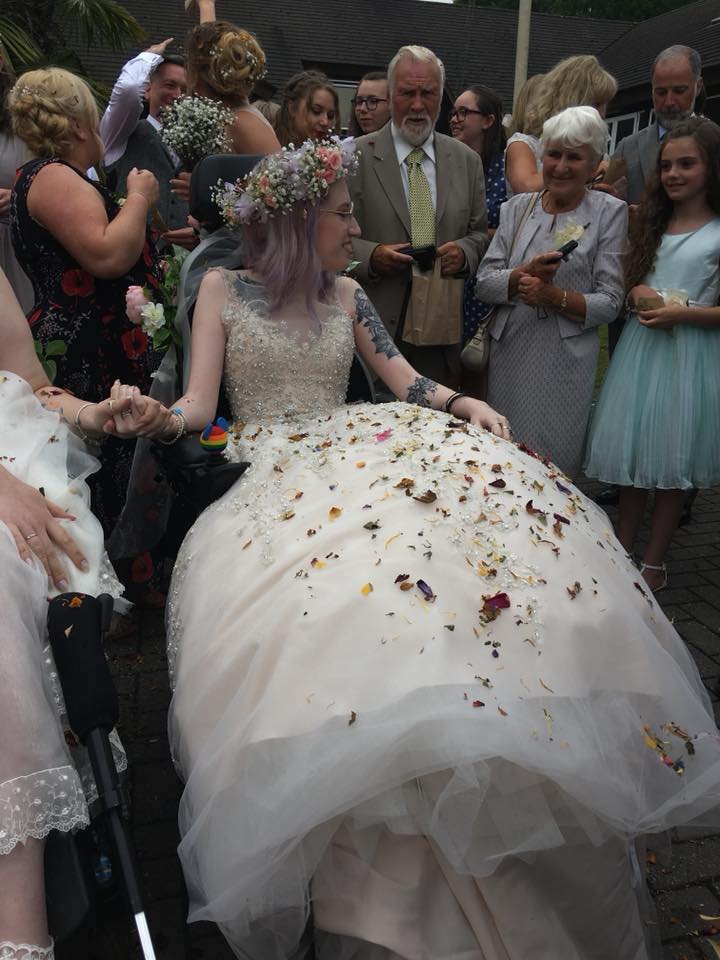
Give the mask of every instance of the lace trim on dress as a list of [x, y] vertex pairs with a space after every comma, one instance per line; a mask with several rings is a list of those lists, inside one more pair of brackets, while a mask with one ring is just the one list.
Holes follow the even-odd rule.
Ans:
[[50, 944], [46, 947], [41, 947], [35, 944], [21, 943], [17, 943], [9, 941], [0, 941], [0, 960], [54, 960], [54, 942], [51, 940]]
[[30, 839], [44, 839], [53, 830], [64, 832], [89, 825], [89, 818], [85, 797], [78, 775], [72, 766], [68, 765], [29, 774], [0, 784], [0, 855], [9, 854], [18, 843], [23, 843]]

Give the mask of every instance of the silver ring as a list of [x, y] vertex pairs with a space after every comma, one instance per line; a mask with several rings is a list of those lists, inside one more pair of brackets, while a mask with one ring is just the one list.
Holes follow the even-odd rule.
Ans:
[[126, 410], [121, 412], [121, 417], [125, 418], [131, 416], [131, 415], [130, 411]]
[[38, 535], [35, 533], [31, 533], [25, 536], [26, 541], [28, 541], [34, 538], [37, 538]]
[[108, 401], [108, 405], [111, 412], [112, 412], [114, 405], [114, 399], [110, 398]]

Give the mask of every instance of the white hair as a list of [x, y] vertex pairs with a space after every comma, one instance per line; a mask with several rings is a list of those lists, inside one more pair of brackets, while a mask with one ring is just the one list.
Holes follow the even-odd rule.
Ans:
[[440, 89], [441, 95], [445, 85], [445, 70], [443, 62], [439, 59], [435, 53], [428, 48], [418, 45], [405, 45], [399, 49], [395, 56], [391, 59], [387, 72], [389, 89], [391, 93], [394, 88], [395, 74], [397, 67], [401, 60], [406, 59], [410, 59], [418, 62], [431, 63], [435, 65], [439, 72], [440, 76]]
[[543, 154], [549, 143], [560, 143], [569, 147], [589, 146], [594, 159], [601, 159], [608, 148], [608, 127], [594, 106], [575, 106], [567, 108], [544, 122], [540, 142]]

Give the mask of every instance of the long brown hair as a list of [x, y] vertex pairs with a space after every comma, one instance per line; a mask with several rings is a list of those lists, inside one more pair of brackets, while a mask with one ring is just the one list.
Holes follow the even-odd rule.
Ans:
[[494, 123], [484, 131], [482, 148], [480, 154], [485, 172], [497, 156], [503, 153], [506, 145], [506, 138], [503, 123], [503, 112], [502, 101], [495, 91], [482, 84], [476, 84], [468, 88], [475, 98], [478, 110], [485, 116], [490, 116], [494, 118]]
[[668, 142], [688, 136], [693, 139], [702, 153], [708, 168], [708, 178], [706, 194], [708, 204], [715, 213], [720, 215], [720, 127], [708, 119], [696, 117], [682, 122], [668, 132], [659, 151], [654, 170], [648, 181], [645, 197], [636, 216], [632, 218], [629, 233], [629, 245], [625, 265], [625, 281], [627, 291], [640, 283], [653, 269], [660, 244], [673, 212], [673, 204], [660, 182], [660, 172], [663, 152]]
[[300, 136], [295, 123], [295, 115], [303, 101], [307, 106], [311, 101], [312, 97], [315, 92], [322, 89], [327, 90], [333, 98], [336, 112], [336, 119], [335, 128], [331, 133], [339, 133], [339, 105], [338, 94], [325, 74], [311, 70], [298, 73], [289, 79], [283, 91], [281, 106], [274, 125], [276, 134], [280, 144], [284, 146], [292, 142], [297, 146], [304, 138]]

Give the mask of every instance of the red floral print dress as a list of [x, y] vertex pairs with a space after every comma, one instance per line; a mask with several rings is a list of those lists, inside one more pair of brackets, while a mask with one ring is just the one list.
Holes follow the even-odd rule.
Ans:
[[[127, 273], [115, 279], [97, 278], [80, 266], [54, 236], [29, 215], [27, 204], [28, 193], [36, 175], [47, 164], [65, 162], [57, 159], [34, 159], [19, 168], [11, 199], [11, 231], [16, 257], [33, 283], [35, 302], [28, 317], [34, 339], [45, 348], [52, 341], [63, 341], [67, 348], [64, 355], [52, 355], [57, 367], [55, 384], [89, 401], [98, 401], [107, 397], [116, 378], [122, 382], [137, 385], [144, 393], [149, 390], [152, 372], [158, 367], [162, 355], [153, 349], [148, 336], [126, 318], [125, 293], [130, 285], [157, 287], [159, 271], [157, 251], [148, 232], [141, 257]], [[100, 454], [102, 470], [90, 478], [93, 510], [101, 521], [107, 538], [115, 525], [125, 500], [135, 444], [109, 437], [103, 443]], [[153, 564], [149, 553], [129, 563], [122, 579], [147, 583], [152, 577]], [[102, 196], [109, 221], [116, 216], [121, 208], [107, 189], [66, 164], [81, 179], [91, 184]], [[68, 217], [73, 218], [73, 209], [68, 208]]]

